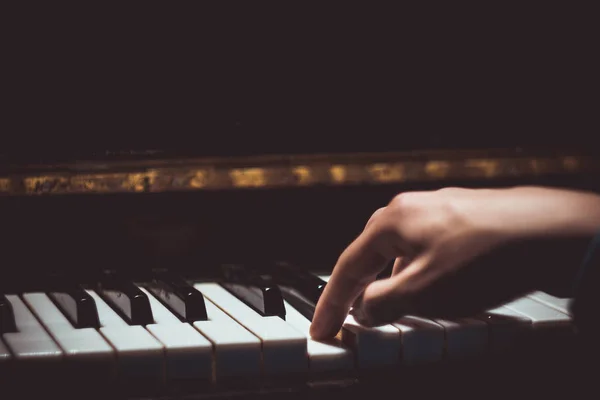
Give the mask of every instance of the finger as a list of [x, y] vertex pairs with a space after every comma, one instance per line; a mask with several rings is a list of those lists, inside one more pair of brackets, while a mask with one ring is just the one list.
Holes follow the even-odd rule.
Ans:
[[384, 242], [389, 239], [377, 224], [372, 224], [343, 252], [335, 266], [331, 276], [317, 304], [310, 332], [311, 336], [316, 339], [325, 339], [335, 336], [341, 327], [353, 302], [369, 283], [373, 281], [389, 260], [393, 258], [386, 249]]
[[392, 271], [391, 276], [397, 275], [400, 272], [408, 265], [408, 258], [397, 257], [395, 260]]
[[393, 322], [408, 314], [414, 314], [419, 305], [414, 302], [419, 297], [421, 292], [431, 285], [435, 281], [437, 274], [435, 267], [434, 269], [425, 255], [416, 259], [400, 271], [389, 278], [376, 281], [368, 285], [361, 297], [360, 302], [353, 312], [357, 321], [366, 326], [376, 326]]
[[377, 209], [371, 216], [367, 222], [367, 223], [364, 228], [363, 231], [370, 227], [373, 223], [373, 222], [377, 220], [377, 219], [386, 209], [386, 207], [382, 207], [378, 209]]

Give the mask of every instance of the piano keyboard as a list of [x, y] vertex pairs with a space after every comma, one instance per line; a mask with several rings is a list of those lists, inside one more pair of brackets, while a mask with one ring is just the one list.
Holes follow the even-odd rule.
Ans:
[[[79, 383], [100, 388], [124, 388], [128, 391], [159, 393], [171, 390], [191, 390], [199, 393], [242, 388], [268, 387], [285, 382], [300, 385], [331, 379], [359, 379], [385, 371], [400, 374], [402, 370], [431, 365], [487, 359], [497, 354], [506, 357], [512, 349], [527, 347], [548, 332], [560, 332], [567, 336], [574, 333], [567, 301], [542, 292], [534, 292], [480, 315], [456, 320], [428, 319], [409, 315], [389, 325], [370, 328], [362, 326], [349, 314], [337, 338], [325, 342], [315, 341], [309, 337], [311, 302], [305, 299], [306, 308], [295, 302], [290, 288], [282, 283], [282, 307], [271, 313], [256, 304], [267, 299], [263, 294], [274, 289], [269, 287], [258, 290], [255, 283], [248, 284], [247, 297], [229, 289], [221, 282], [181, 282], [176, 285], [158, 287], [144, 282], [129, 282], [121, 286], [86, 288], [83, 292], [71, 291], [71, 301], [54, 293], [36, 292], [8, 293], [1, 295], [0, 382], [17, 381], [25, 374], [30, 382], [33, 370], [36, 376], [59, 376], [58, 381], [70, 387], [69, 377], [84, 377]], [[326, 282], [329, 277], [323, 274], [319, 278]], [[269, 293], [269, 302], [277, 296]], [[561, 346], [557, 341], [550, 346]]]

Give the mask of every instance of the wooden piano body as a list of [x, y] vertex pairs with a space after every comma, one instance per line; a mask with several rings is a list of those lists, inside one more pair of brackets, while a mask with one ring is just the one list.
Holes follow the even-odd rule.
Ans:
[[[158, 157], [151, 153], [126, 157], [117, 155], [62, 164], [6, 166], [1, 181], [0, 213], [2, 222], [3, 293], [47, 292], [52, 276], [67, 276], [87, 288], [94, 288], [96, 278], [105, 270], [117, 270], [142, 283], [153, 269], [160, 268], [176, 272], [191, 282], [219, 281], [221, 264], [276, 260], [290, 261], [316, 274], [328, 274], [343, 247], [359, 232], [371, 213], [401, 191], [432, 190], [446, 186], [493, 187], [522, 184], [537, 184], [598, 190], [600, 164], [592, 153], [581, 151], [560, 151], [494, 148], [485, 149], [313, 154], [290, 154], [226, 157]], [[569, 338], [553, 336], [537, 349], [529, 343], [502, 354], [455, 362], [446, 360], [424, 365], [402, 366], [402, 354], [398, 354], [398, 366], [371, 371], [358, 368], [351, 374], [291, 380], [263, 377], [245, 386], [225, 387], [186, 382], [185, 390], [173, 383], [140, 392], [117, 385], [88, 392], [90, 375], [72, 371], [50, 381], [61, 382], [58, 391], [68, 389], [69, 394], [112, 398], [144, 396], [188, 397], [303, 398], [338, 396], [357, 398], [371, 395], [436, 396], [457, 393], [469, 397], [568, 392], [580, 373]], [[21, 371], [29, 382], [40, 381], [39, 391], [57, 390], [41, 372], [15, 357], [4, 371]], [[14, 387], [16, 396], [24, 389], [20, 383]]]

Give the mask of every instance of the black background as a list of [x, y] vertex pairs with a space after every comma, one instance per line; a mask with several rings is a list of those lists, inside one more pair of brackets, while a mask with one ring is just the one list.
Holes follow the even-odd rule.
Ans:
[[47, 162], [140, 154], [149, 149], [172, 155], [225, 155], [404, 150], [430, 148], [504, 147], [546, 148], [589, 147], [597, 133], [596, 49], [597, 29], [587, 20], [588, 10], [544, 7], [502, 6], [486, 8], [439, 6], [419, 10], [371, 5], [350, 6], [313, 4], [295, 6], [272, 3], [228, 3], [214, 6], [134, 2], [99, 6], [36, 4], [17, 10], [5, 10], [6, 23], [3, 51], [5, 98], [1, 151], [4, 161]]

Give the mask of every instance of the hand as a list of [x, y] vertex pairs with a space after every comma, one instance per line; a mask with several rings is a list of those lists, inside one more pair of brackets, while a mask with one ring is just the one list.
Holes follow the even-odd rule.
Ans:
[[[311, 336], [316, 339], [324, 339], [336, 335], [353, 303], [356, 318], [365, 325], [377, 325], [391, 322], [407, 314], [435, 317], [460, 317], [479, 312], [517, 296], [557, 282], [568, 282], [582, 259], [587, 242], [600, 227], [600, 196], [590, 193], [539, 187], [518, 187], [505, 189], [471, 189], [449, 188], [427, 192], [409, 192], [398, 195], [385, 207], [375, 211], [363, 231], [341, 254], [317, 306], [311, 329]], [[377, 276], [391, 260], [395, 260], [391, 278], [376, 280]]]

